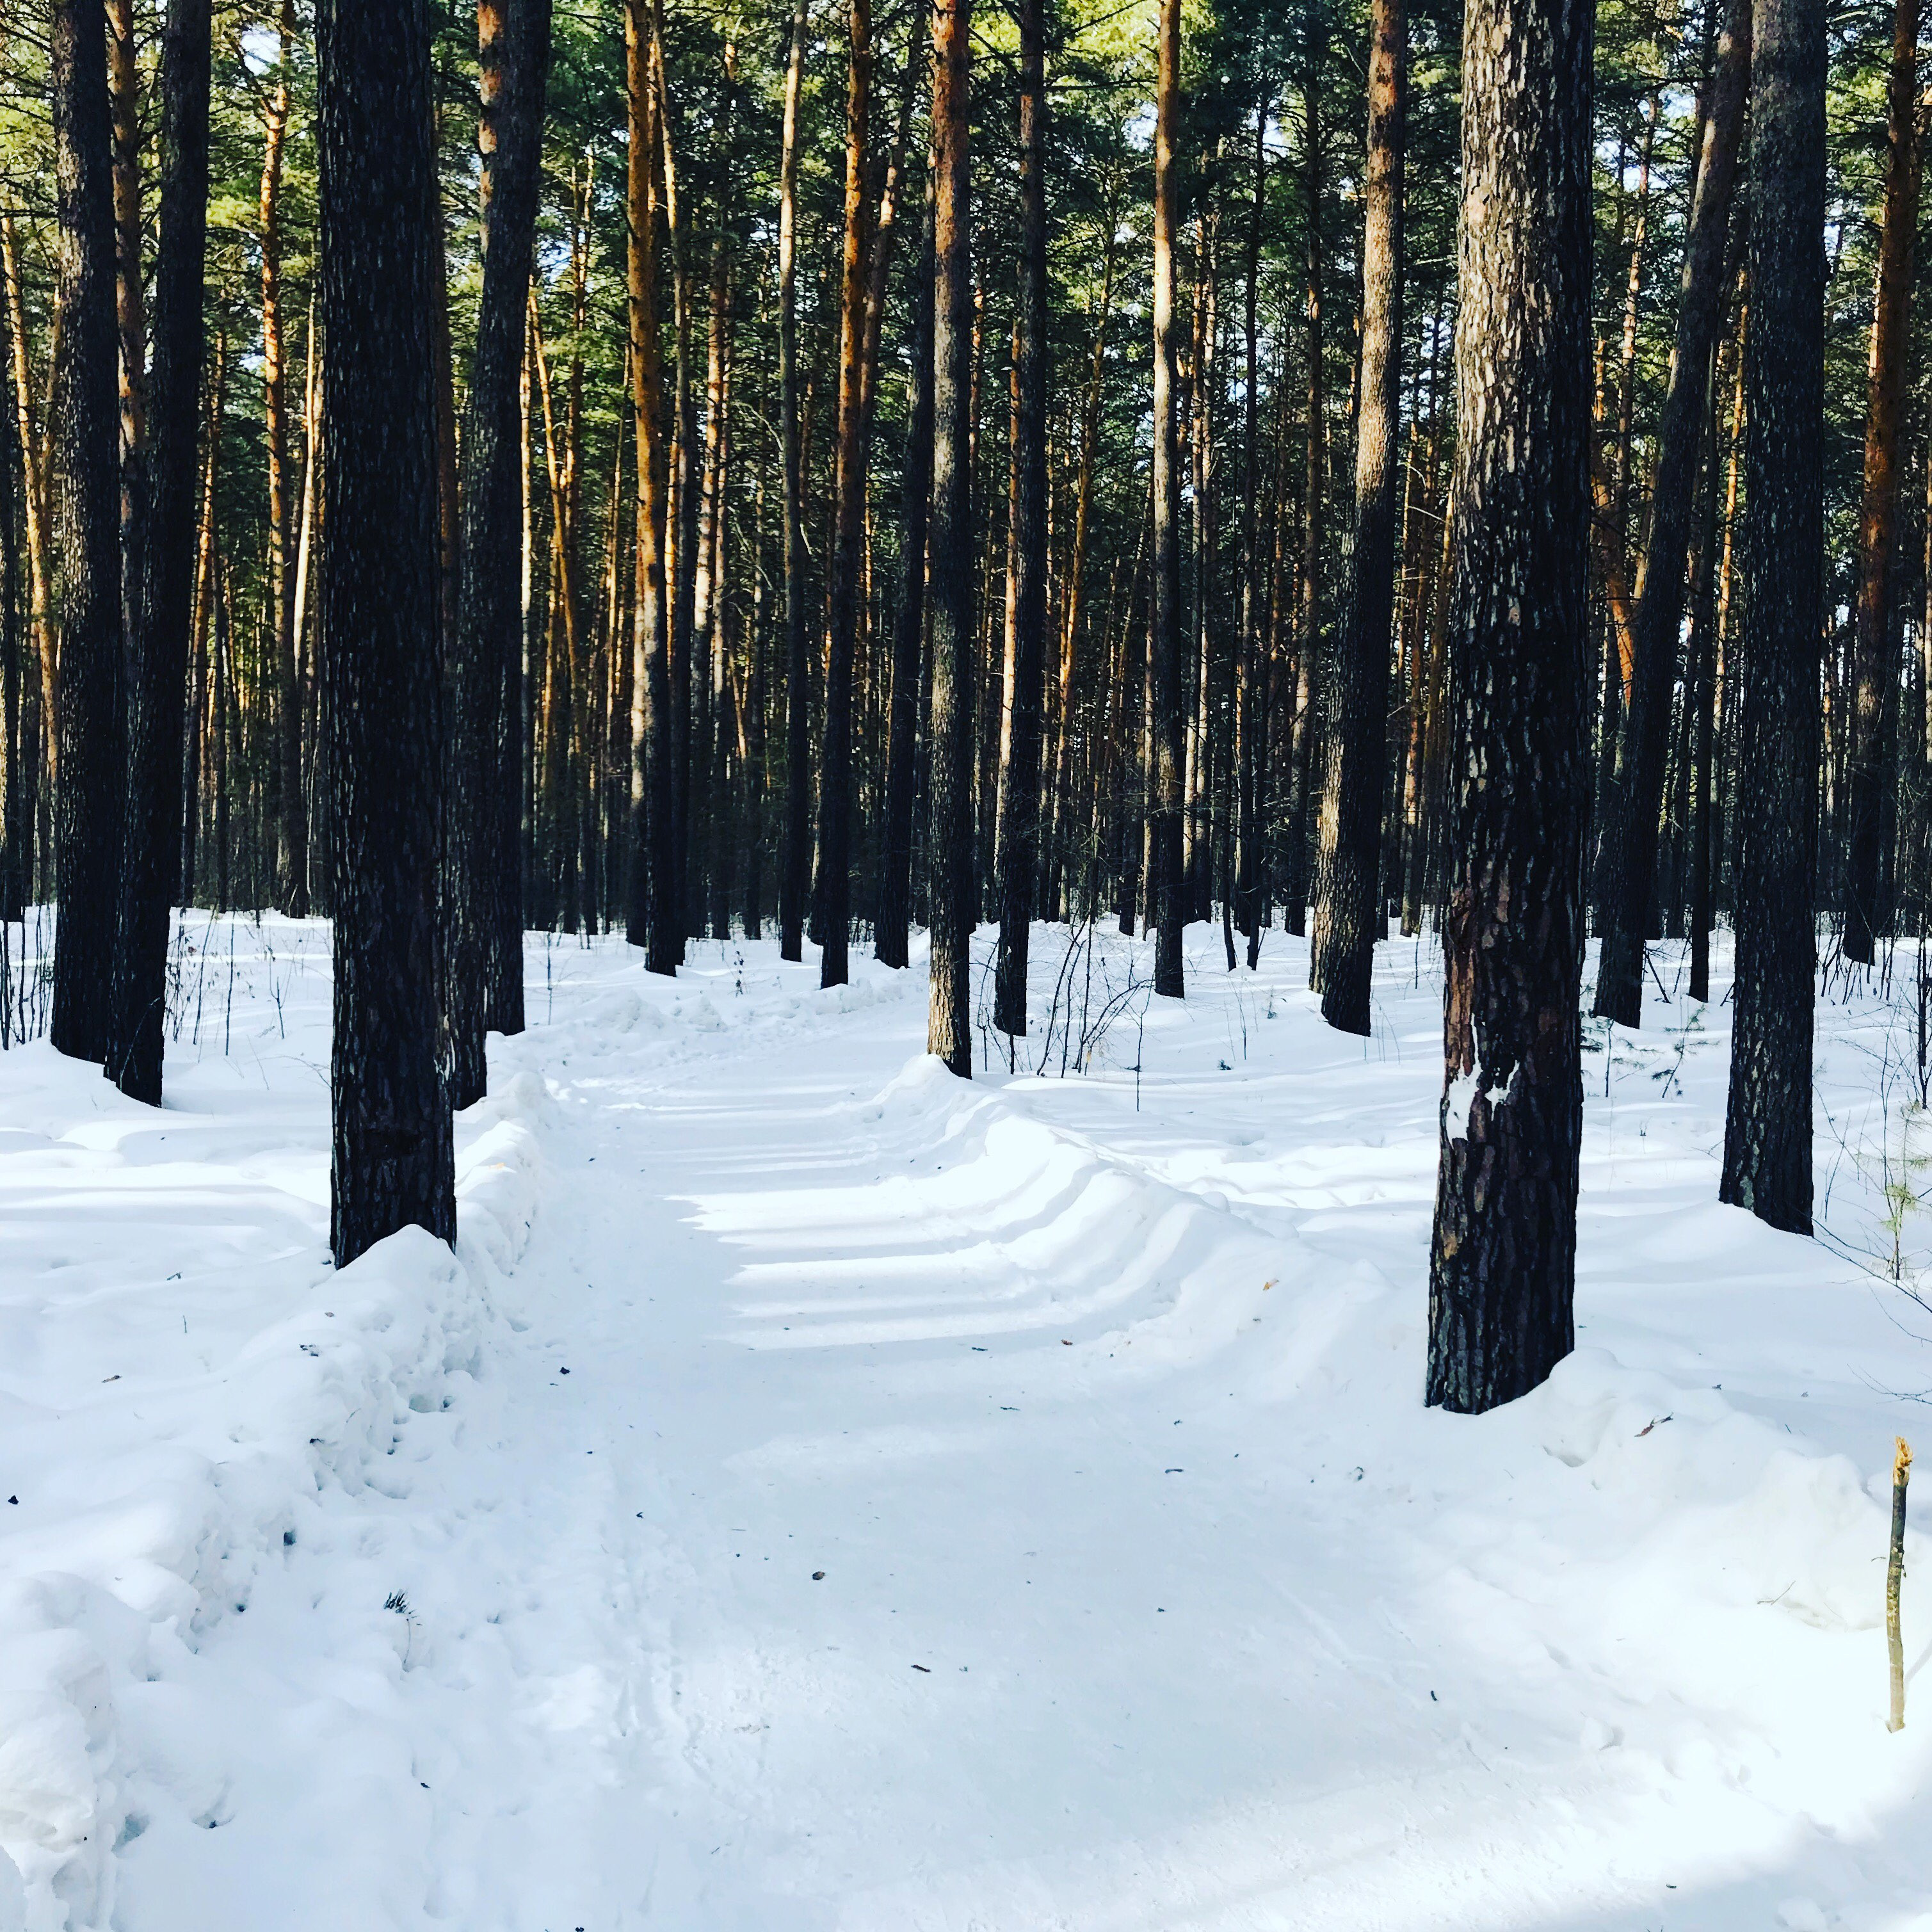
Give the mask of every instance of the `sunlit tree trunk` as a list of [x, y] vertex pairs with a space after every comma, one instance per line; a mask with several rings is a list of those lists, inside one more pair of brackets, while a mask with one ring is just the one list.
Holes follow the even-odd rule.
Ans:
[[1574, 1345], [1573, 1295], [1582, 1100], [1578, 1002], [1584, 931], [1582, 854], [1588, 791], [1586, 730], [1592, 6], [1563, 0], [1469, 0], [1462, 43], [1462, 177], [1456, 353], [1459, 442], [1451, 510], [1456, 532], [1449, 638], [1457, 765], [1445, 961], [1445, 1068], [1430, 1281], [1427, 1401], [1454, 1410], [1481, 1412], [1534, 1388]]
[[928, 550], [932, 673], [928, 859], [931, 958], [928, 1050], [962, 1078], [971, 1076], [970, 944], [974, 921], [972, 665], [974, 651], [970, 448], [971, 370], [974, 321], [969, 190], [970, 0], [934, 0], [932, 146], [936, 201], [934, 365], [934, 470]]

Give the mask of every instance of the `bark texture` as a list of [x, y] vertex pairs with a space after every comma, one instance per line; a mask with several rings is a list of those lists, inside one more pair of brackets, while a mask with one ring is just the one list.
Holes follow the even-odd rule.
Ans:
[[1822, 0], [1756, 0], [1748, 266], [1752, 307], [1744, 351], [1744, 666], [1736, 782], [1737, 856], [1732, 1047], [1720, 1197], [1781, 1229], [1809, 1234], [1813, 1201], [1813, 1048], [1820, 734], [1819, 678], [1822, 626], [1826, 16]]
[[325, 445], [321, 636], [329, 707], [332, 899], [334, 921], [332, 1250], [340, 1267], [399, 1228], [414, 1223], [446, 1240], [455, 1235], [452, 1118], [440, 1062], [441, 958], [438, 894], [442, 772], [436, 404], [434, 357], [430, 30], [427, 0], [398, 0], [377, 9], [350, 0], [321, 0], [317, 9], [321, 314], [329, 349], [332, 392], [357, 403], [334, 412]]
[[98, 0], [59, 0], [53, 11], [52, 47], [59, 256], [58, 342], [50, 429], [55, 470], [52, 524], [62, 631], [56, 716], [59, 749], [56, 833], [58, 909], [50, 1041], [62, 1053], [102, 1062], [107, 1054], [123, 762], [119, 712], [122, 676], [116, 254], [105, 11]]
[[1535, 1388], [1574, 1345], [1573, 1298], [1581, 1097], [1579, 994], [1583, 941], [1582, 850], [1589, 790], [1586, 729], [1592, 6], [1590, 0], [1470, 0], [1463, 43], [1462, 188], [1456, 353], [1458, 448], [1452, 495], [1454, 544], [1449, 635], [1455, 751], [1452, 878], [1445, 938], [1444, 1088], [1431, 1268], [1427, 1401], [1461, 1412], [1484, 1412]]
[[107, 1072], [124, 1094], [153, 1105], [161, 1100], [170, 900], [180, 855], [183, 808], [183, 716], [196, 571], [197, 449], [204, 343], [203, 312], [212, 58], [210, 0], [170, 0], [160, 71], [162, 167], [147, 433], [142, 572], [129, 646], [128, 780], [112, 984], [112, 1025]]

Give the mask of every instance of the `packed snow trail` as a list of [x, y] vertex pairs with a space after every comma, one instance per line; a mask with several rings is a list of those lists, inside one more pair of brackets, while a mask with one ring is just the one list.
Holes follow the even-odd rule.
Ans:
[[[170, 1111], [152, 1114], [38, 1046], [0, 1060], [1, 1364], [0, 1567], [0, 1846], [5, 1932], [312, 1932], [455, 1925], [481, 1932], [1022, 1932], [1022, 1928], [1932, 1928], [1926, 1716], [1888, 1737], [1880, 1610], [1890, 1438], [1932, 1370], [1903, 1298], [1820, 1245], [1779, 1238], [1713, 1201], [1725, 1058], [1722, 1008], [1664, 1005], [1650, 1034], [1592, 1034], [1577, 1354], [1539, 1394], [1480, 1421], [1425, 1412], [1418, 1400], [1439, 1082], [1439, 989], [1425, 951], [1384, 948], [1369, 1048], [1319, 1024], [1300, 946], [1270, 934], [1258, 976], [1221, 973], [1218, 934], [1196, 934], [1186, 1007], [1125, 996], [1085, 1077], [952, 1078], [923, 1055], [924, 978], [876, 968], [832, 994], [767, 946], [702, 944], [676, 982], [650, 980], [621, 945], [533, 949], [531, 1031], [492, 1045], [492, 1096], [459, 1123], [463, 1233], [456, 1257], [410, 1233], [338, 1276], [326, 1268], [326, 983], [316, 929], [271, 926], [241, 1028], [184, 1064]], [[1889, 1113], [1873, 1106], [1900, 1017], [1874, 998], [1824, 1011], [1841, 1245], [1880, 1247]], [[1042, 1042], [1066, 934], [1042, 931], [1031, 1052]], [[1907, 1582], [1908, 1658], [1924, 1647], [1924, 1595]], [[1100, 969], [1123, 988], [1136, 953], [1109, 940]]]

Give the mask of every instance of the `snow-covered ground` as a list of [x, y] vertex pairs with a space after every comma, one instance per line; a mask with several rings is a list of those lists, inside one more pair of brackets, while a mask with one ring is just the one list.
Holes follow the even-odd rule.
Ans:
[[[1192, 930], [1186, 1004], [1148, 1000], [1145, 952], [1108, 934], [1068, 962], [1064, 928], [1036, 933], [1034, 1029], [1017, 1072], [958, 1084], [924, 1058], [925, 978], [855, 960], [856, 984], [829, 994], [768, 944], [701, 944], [676, 983], [650, 980], [620, 943], [530, 942], [530, 1030], [492, 1046], [492, 1095], [459, 1121], [459, 1248], [406, 1234], [338, 1274], [327, 1262], [326, 929], [196, 917], [187, 932], [166, 1111], [142, 1109], [39, 1043], [0, 1058], [0, 1932], [1158, 1932], [1242, 1928], [1627, 1932], [1932, 1928], [1932, 1677], [1902, 1734], [1886, 1732], [1882, 1586], [1892, 1432], [1913, 1435], [1932, 1377], [1932, 1322], [1904, 1292], [1932, 1270], [1908, 953], [1890, 991], [1830, 977], [1820, 1008], [1820, 1240], [1786, 1238], [1716, 1203], [1728, 1017], [1682, 998], [1678, 948], [1662, 947], [1644, 1032], [1589, 1030], [1577, 1353], [1536, 1396], [1481, 1420], [1421, 1408], [1426, 1259], [1441, 1084], [1439, 976], [1429, 943], [1382, 948], [1371, 1042], [1327, 1031], [1305, 990], [1306, 948], [1270, 933], [1257, 976], [1225, 972], [1217, 931]], [[1906, 1582], [1907, 1660], [1932, 1639], [1929, 1570]]]

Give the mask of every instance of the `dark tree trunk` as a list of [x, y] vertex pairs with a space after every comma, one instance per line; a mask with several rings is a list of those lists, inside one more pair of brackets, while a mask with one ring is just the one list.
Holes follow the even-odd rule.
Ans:
[[868, 144], [872, 59], [869, 0], [851, 0], [844, 243], [841, 282], [838, 384], [835, 459], [835, 505], [819, 806], [818, 904], [822, 988], [844, 984], [848, 978], [853, 683], [863, 556], [866, 483], [862, 431], [862, 370], [870, 224]]
[[1175, 388], [1174, 309], [1176, 293], [1175, 245], [1179, 212], [1175, 151], [1180, 112], [1180, 0], [1162, 0], [1160, 13], [1154, 223], [1153, 572], [1150, 637], [1153, 724], [1148, 805], [1154, 876], [1149, 884], [1157, 926], [1154, 988], [1159, 995], [1184, 998], [1183, 938], [1186, 908], [1182, 861], [1183, 698], [1181, 688], [1182, 620], [1179, 522], [1180, 487]]
[[1633, 1028], [1640, 1021], [1645, 943], [1648, 933], [1672, 689], [1676, 679], [1690, 544], [1713, 353], [1726, 304], [1726, 237], [1751, 52], [1750, 0], [1730, 0], [1719, 46], [1686, 244], [1674, 352], [1660, 424], [1648, 539], [1637, 591], [1631, 703], [1624, 722], [1624, 746], [1614, 763], [1599, 848], [1599, 902], [1606, 920], [1593, 1009], [1596, 1015]]
[[524, 352], [531, 253], [540, 182], [542, 128], [550, 44], [550, 0], [484, 0], [478, 11], [482, 113], [478, 133], [483, 284], [464, 424], [457, 625], [448, 682], [452, 713], [445, 892], [451, 1105], [465, 1108], [482, 1098], [488, 1085], [484, 1035], [491, 1019], [494, 930], [506, 880], [520, 871], [518, 842], [505, 837], [513, 820], [500, 794], [506, 775], [500, 744], [518, 723], [506, 711], [520, 662], [521, 620], [519, 555], [521, 512], [520, 373]]
[[440, 539], [432, 310], [430, 26], [426, 0], [370, 8], [350, 0], [321, 0], [317, 10], [321, 314], [329, 348], [331, 393], [357, 404], [334, 410], [326, 443], [320, 637], [329, 704], [332, 898], [334, 926], [332, 1248], [338, 1267], [406, 1225], [420, 1225], [445, 1240], [455, 1235], [452, 1119], [440, 1061], [441, 972], [438, 865], [443, 777], [440, 716]]
[[118, 545], [119, 489], [116, 257], [105, 14], [98, 0], [58, 0], [52, 20], [53, 112], [59, 220], [59, 335], [50, 426], [56, 475], [52, 524], [62, 616], [57, 716], [59, 743], [56, 837], [58, 910], [50, 1038], [56, 1049], [76, 1058], [104, 1061], [108, 1048], [123, 765], [119, 713], [123, 644]]
[[1020, 0], [1019, 130], [1021, 229], [1016, 298], [1010, 502], [1012, 580], [1008, 595], [1013, 674], [1010, 724], [1001, 772], [998, 864], [1000, 927], [995, 980], [994, 1025], [1012, 1037], [1026, 1034], [1028, 940], [1039, 873], [1042, 692], [1047, 610], [1047, 240], [1045, 170], [1046, 109], [1042, 0]]
[[926, 538], [933, 458], [934, 253], [932, 203], [928, 196], [926, 229], [914, 292], [902, 530], [903, 578], [894, 638], [889, 716], [884, 850], [875, 928], [875, 952], [881, 964], [902, 968], [908, 965], [921, 646], [926, 604]]
[[1456, 1411], [1480, 1413], [1535, 1388], [1574, 1345], [1573, 1296], [1582, 1098], [1578, 1002], [1583, 943], [1582, 851], [1589, 794], [1586, 735], [1592, 6], [1552, 0], [1470, 0], [1464, 32], [1457, 421], [1462, 426], [1451, 500], [1455, 540], [1450, 644], [1457, 768], [1452, 878], [1445, 940], [1445, 1076], [1431, 1267], [1427, 1401]]
[[1327, 746], [1312, 952], [1312, 983], [1321, 996], [1324, 1018], [1340, 1031], [1369, 1034], [1373, 941], [1383, 926], [1379, 899], [1381, 822], [1386, 770], [1388, 670], [1394, 608], [1403, 262], [1403, 167], [1406, 100], [1406, 25], [1402, 0], [1372, 0], [1370, 31], [1364, 281], [1354, 527], [1345, 603], [1333, 674], [1334, 706]]
[[1901, 405], [1909, 346], [1908, 326], [1919, 181], [1916, 155], [1919, 0], [1897, 0], [1888, 104], [1889, 142], [1868, 376], [1856, 631], [1856, 684], [1849, 789], [1849, 832], [1844, 946], [1848, 958], [1872, 964], [1875, 940], [1890, 928], [1883, 863], [1885, 823], [1893, 794], [1898, 674], [1894, 578], [1897, 559]]
[[170, 890], [179, 856], [182, 809], [182, 722], [195, 584], [198, 428], [200, 417], [211, 61], [210, 0], [171, 0], [160, 73], [162, 161], [148, 448], [144, 478], [142, 570], [129, 654], [128, 776], [107, 1072], [124, 1094], [152, 1105], [161, 1101]]
[[935, 0], [932, 128], [935, 201], [933, 470], [928, 583], [932, 671], [928, 856], [931, 953], [928, 1048], [962, 1078], [971, 1076], [970, 945], [974, 923], [972, 665], [974, 656], [973, 560], [976, 546], [971, 520], [970, 418], [974, 310], [969, 192], [970, 0]]
[[1813, 1047], [1819, 767], [1818, 660], [1822, 632], [1826, 15], [1822, 0], [1758, 0], [1755, 9], [1748, 270], [1753, 307], [1745, 350], [1744, 650], [1737, 776], [1736, 942], [1732, 1048], [1720, 1197], [1781, 1229], [1809, 1234], [1813, 1198]]
[[780, 957], [794, 962], [801, 960], [811, 864], [811, 798], [809, 776], [809, 658], [803, 517], [802, 405], [797, 364], [796, 304], [796, 198], [802, 65], [808, 24], [806, 0], [796, 0], [792, 20], [784, 99], [778, 250], [780, 400], [783, 458], [787, 778], [783, 841], [779, 870]]

